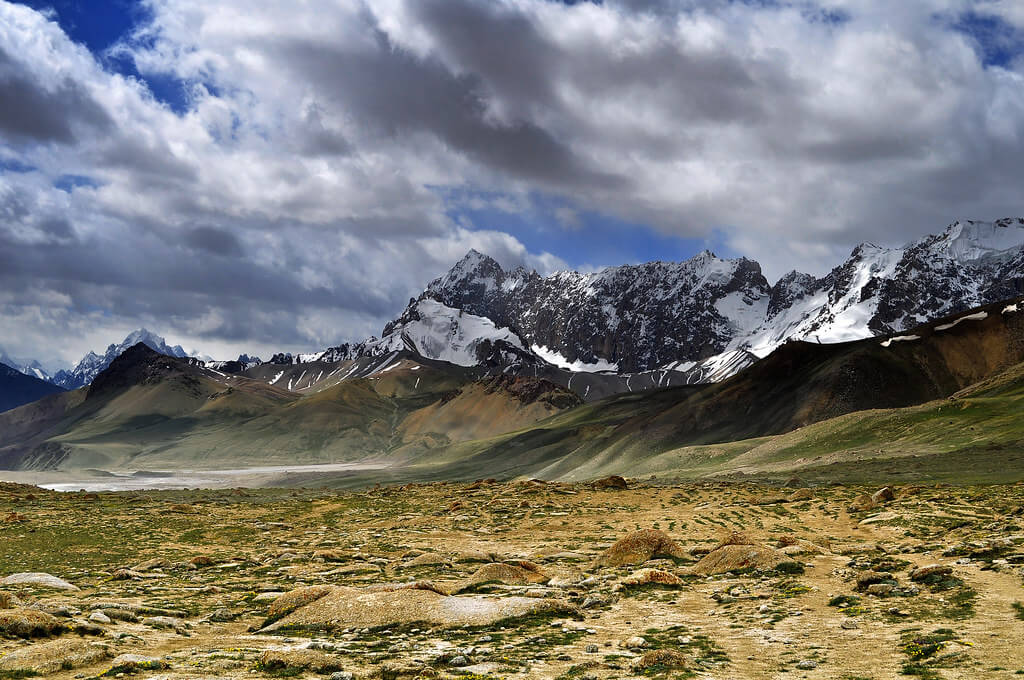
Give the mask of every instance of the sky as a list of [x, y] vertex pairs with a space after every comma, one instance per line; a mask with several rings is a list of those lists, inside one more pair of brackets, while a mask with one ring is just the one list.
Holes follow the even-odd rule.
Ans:
[[544, 0], [145, 0], [0, 2], [0, 347], [12, 356], [65, 366], [145, 325], [176, 344], [220, 358], [285, 351], [310, 351], [375, 334], [430, 282], [473, 247], [509, 266], [521, 264], [544, 273], [654, 260], [682, 260], [708, 247], [720, 256], [756, 258], [771, 282], [792, 268], [822, 275], [862, 241], [898, 246], [963, 218], [987, 220], [1024, 214], [1020, 188], [1024, 159], [1024, 4], [1017, 0], [606, 0], [597, 3]]

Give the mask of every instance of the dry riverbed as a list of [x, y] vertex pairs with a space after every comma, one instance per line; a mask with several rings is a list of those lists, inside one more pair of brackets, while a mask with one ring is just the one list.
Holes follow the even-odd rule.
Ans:
[[604, 486], [531, 482], [417, 485], [352, 492], [321, 490], [239, 490], [61, 493], [0, 482], [0, 678], [384, 678], [444, 677], [495, 678], [1004, 678], [1024, 676], [1024, 486], [783, 489], [721, 483], [621, 486], [613, 479]]

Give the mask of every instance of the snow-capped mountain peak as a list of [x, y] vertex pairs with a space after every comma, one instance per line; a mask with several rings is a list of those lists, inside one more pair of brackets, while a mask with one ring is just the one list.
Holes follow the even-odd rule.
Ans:
[[950, 225], [942, 234], [920, 240], [918, 244], [924, 245], [934, 252], [962, 263], [972, 263], [985, 259], [1004, 258], [1019, 251], [1024, 244], [1024, 219], [1004, 219], [994, 222], [958, 221]]
[[143, 343], [155, 351], [173, 357], [184, 358], [189, 356], [180, 345], [168, 346], [164, 338], [144, 328], [141, 328], [130, 333], [121, 343], [109, 345], [102, 356], [91, 351], [87, 353], [71, 371], [61, 370], [51, 378], [53, 383], [66, 389], [75, 389], [91, 383], [93, 379], [125, 351], [139, 343]]
[[[547, 277], [519, 268], [507, 273], [493, 258], [472, 250], [443, 275], [430, 283], [418, 300], [411, 301], [402, 319], [408, 319], [424, 301], [432, 300], [449, 309], [492, 320], [496, 328], [511, 329], [532, 353], [552, 364], [577, 370], [615, 370], [625, 373], [674, 367], [714, 366], [706, 374], [716, 380], [749, 363], [751, 355], [764, 357], [790, 337], [828, 343], [902, 331], [925, 320], [1024, 293], [1024, 220], [1014, 218], [990, 222], [956, 221], [941, 233], [893, 249], [868, 242], [856, 246], [846, 261], [822, 278], [792, 271], [771, 287], [765, 279], [757, 262], [745, 258], [722, 259], [707, 249], [682, 262], [658, 262], [610, 267], [590, 274], [562, 270]], [[386, 327], [384, 337], [392, 336], [401, 319]]]

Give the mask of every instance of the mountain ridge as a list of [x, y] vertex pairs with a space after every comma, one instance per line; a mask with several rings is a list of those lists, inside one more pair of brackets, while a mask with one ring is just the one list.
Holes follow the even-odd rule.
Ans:
[[[726, 364], [730, 353], [744, 351], [761, 358], [790, 338], [828, 343], [899, 332], [928, 320], [1024, 293], [1024, 218], [1008, 218], [992, 222], [956, 221], [939, 234], [929, 235], [898, 248], [886, 248], [866, 242], [855, 246], [847, 260], [820, 278], [793, 270], [770, 285], [757, 262], [746, 258], [721, 259], [708, 249], [683, 262], [656, 262], [610, 267], [588, 274], [562, 270], [545, 277], [518, 267], [506, 272], [496, 260], [473, 249], [446, 273], [432, 281], [406, 311], [428, 299], [485, 318], [514, 331], [537, 354], [549, 362], [583, 371], [608, 370], [626, 373], [670, 367], [675, 370], [707, 360]], [[385, 335], [401, 326], [401, 317], [384, 328]], [[736, 372], [750, 364], [746, 361], [736, 363]]]
[[141, 343], [162, 354], [179, 358], [184, 358], [189, 356], [180, 345], [169, 346], [163, 337], [149, 331], [144, 327], [130, 333], [122, 342], [109, 345], [102, 356], [90, 350], [73, 369], [58, 371], [52, 378], [51, 382], [67, 390], [76, 389], [91, 384], [94, 379], [125, 351], [139, 343]]

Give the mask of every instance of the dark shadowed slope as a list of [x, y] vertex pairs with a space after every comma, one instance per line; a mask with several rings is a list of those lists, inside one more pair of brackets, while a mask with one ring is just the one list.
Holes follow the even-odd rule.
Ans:
[[64, 391], [62, 388], [35, 377], [26, 375], [15, 369], [0, 362], [0, 413], [37, 400], [47, 395]]

